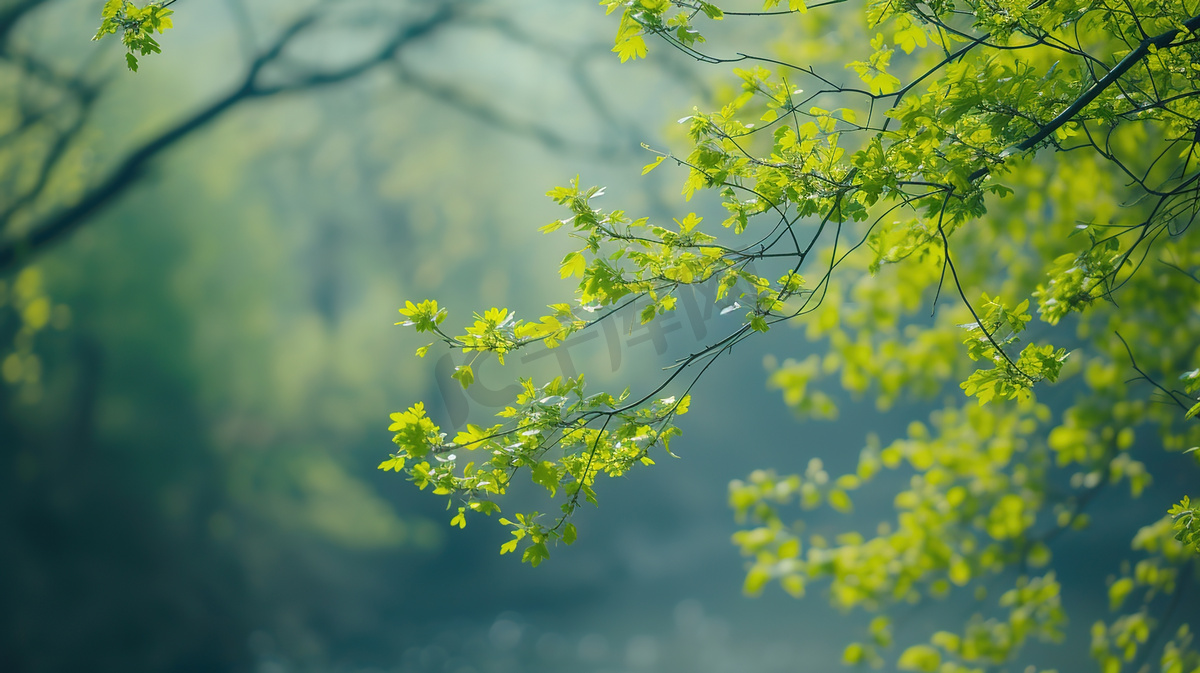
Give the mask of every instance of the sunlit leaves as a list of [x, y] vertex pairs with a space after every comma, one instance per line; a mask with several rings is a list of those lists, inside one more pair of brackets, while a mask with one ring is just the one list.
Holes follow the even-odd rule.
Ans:
[[907, 54], [911, 54], [915, 49], [927, 47], [928, 41], [925, 27], [915, 22], [910, 15], [900, 15], [896, 17], [893, 41]]
[[941, 656], [937, 650], [927, 645], [915, 645], [906, 649], [900, 656], [897, 662], [897, 669], [905, 671], [919, 671], [925, 673], [932, 673], [940, 668]]
[[1110, 609], [1114, 611], [1121, 607], [1127, 595], [1133, 590], [1134, 586], [1133, 580], [1127, 576], [1116, 581], [1110, 586], [1108, 591], [1109, 599]]
[[[684, 199], [710, 189], [727, 212], [722, 231], [692, 212], [659, 223], [596, 205], [605, 191], [573, 181], [548, 193], [569, 212], [541, 228], [573, 239], [556, 272], [576, 286], [573, 298], [525, 321], [502, 308], [484, 311], [460, 334], [443, 332], [437, 305], [409, 305], [408, 326], [435, 333], [452, 349], [501, 356], [538, 341], [550, 348], [618, 311], [645, 325], [678, 309], [682, 286], [713, 282], [725, 314], [736, 311], [730, 345], [794, 318], [825, 351], [820, 356], [769, 364], [771, 381], [792, 408], [808, 416], [832, 417], [837, 411], [822, 385], [835, 379], [852, 394], [873, 393], [882, 408], [909, 397], [936, 395], [952, 379], [981, 405], [943, 411], [890, 444], [871, 443], [853, 473], [831, 476], [817, 460], [803, 474], [783, 477], [763, 470], [731, 485], [730, 501], [747, 526], [734, 539], [749, 559], [744, 589], [754, 594], [775, 583], [797, 598], [826, 581], [835, 606], [881, 610], [895, 603], [975, 589], [1014, 565], [1035, 569], [1052, 563], [1049, 547], [1034, 530], [1067, 531], [1087, 525], [1079, 495], [1124, 480], [1135, 497], [1151, 482], [1145, 463], [1132, 457], [1140, 413], [1163, 418], [1165, 443], [1180, 450], [1192, 444], [1190, 431], [1173, 429], [1191, 409], [1160, 411], [1130, 401], [1112, 350], [1086, 354], [1084, 382], [1093, 398], [1056, 418], [1033, 400], [1035, 385], [1070, 375], [1066, 349], [1041, 343], [1028, 308], [1035, 298], [1045, 326], [1077, 312], [1082, 330], [1112, 331], [1107, 324], [1086, 321], [1124, 283], [1142, 305], [1155, 302], [1134, 275], [1136, 255], [1162, 232], [1108, 229], [1113, 212], [1076, 216], [1072, 199], [1084, 200], [1090, 177], [1078, 177], [1049, 204], [1005, 221], [1015, 188], [1038, 194], [1031, 167], [1041, 165], [1035, 151], [1105, 136], [1114, 146], [1141, 138], [1183, 138], [1194, 131], [1168, 119], [1161, 96], [1187, 90], [1188, 49], [1178, 49], [1124, 76], [1137, 86], [1113, 87], [1074, 109], [1091, 69], [1120, 49], [1115, 35], [1162, 29], [1188, 18], [1175, 9], [1147, 10], [1144, 26], [1068, 3], [962, 5], [936, 0], [926, 3], [868, 2], [871, 43], [851, 45], [843, 62], [862, 83], [843, 85], [803, 68], [781, 68], [746, 57], [732, 89], [709, 110], [696, 109], [680, 121], [685, 147], [661, 152], [642, 171], [677, 165]], [[581, 379], [522, 384], [521, 396], [502, 412], [503, 424], [446, 442], [417, 419], [402, 430], [413, 449], [396, 455], [417, 484], [464, 500], [464, 516], [480, 509], [521, 471], [561, 507], [562, 516], [530, 515], [510, 521], [514, 538], [503, 548], [538, 564], [565, 534], [577, 503], [596, 501], [596, 478], [655, 463], [648, 451], [679, 433], [671, 419], [687, 410], [687, 400], [585, 396]], [[1031, 633], [1052, 639], [1058, 616], [1052, 574], [1003, 593], [1002, 606], [1017, 605], [1008, 621], [982, 621], [904, 651], [899, 664], [912, 670], [1000, 663]], [[695, 23], [732, 17], [713, 4], [634, 0], [601, 3], [617, 17], [613, 50], [622, 61], [644, 57], [653, 38], [693, 51], [704, 41]], [[784, 505], [853, 513], [857, 491], [882, 470], [902, 472], [911, 481], [894, 493], [895, 514], [873, 530], [809, 536], [783, 520]], [[1184, 348], [1149, 328], [1141, 331], [1158, 373]], [[844, 654], [848, 662], [881, 663], [883, 643], [866, 642]], [[1068, 495], [1049, 502], [1051, 464], [1071, 470]], [[1079, 146], [1085, 167], [1112, 161], [1111, 146]], [[1079, 30], [1081, 49], [1096, 47], [1099, 60], [1049, 45]], [[1196, 102], [1182, 95], [1169, 112], [1185, 119]], [[968, 301], [982, 288], [1016, 299]], [[468, 386], [474, 360], [467, 358], [454, 376]], [[1137, 123], [1141, 134], [1104, 135], [1109, 129]], [[821, 92], [808, 94], [794, 81], [808, 74]], [[469, 449], [478, 460], [463, 467], [458, 456]], [[788, 2], [787, 9], [803, 14], [804, 2]], [[1132, 213], [1152, 212], [1131, 198]], [[938, 315], [919, 319], [935, 302]], [[1183, 213], [1166, 201], [1161, 212]]]
[[1000, 357], [995, 358], [998, 366], [989, 370], [978, 370], [972, 373], [961, 386], [967, 395], [977, 397], [980, 404], [984, 404], [994, 399], [1006, 400], [1011, 399], [1021, 399], [1027, 397], [1033, 384], [1041, 380], [1056, 381], [1063, 364], [1068, 355], [1065, 349], [1055, 349], [1052, 345], [1039, 346], [1030, 344], [1023, 349], [1015, 363]]
[[[747, 586], [758, 591], [775, 578], [785, 587], [789, 577], [798, 577], [802, 583], [829, 580], [831, 601], [836, 607], [879, 609], [890, 603], [911, 600], [925, 593], [937, 595], [995, 573], [1020, 556], [1041, 500], [1027, 467], [1016, 459], [1038, 427], [1037, 417], [1045, 418], [1046, 410], [1028, 403], [1001, 416], [987, 408], [972, 407], [938, 413], [934, 432], [920, 423], [911, 425], [908, 438], [883, 448], [870, 445], [861, 452], [857, 471], [833, 478], [818, 459], [811, 460], [805, 474], [782, 477], [766, 471], [754, 472], [747, 481], [734, 481], [730, 487], [730, 502], [738, 518], [759, 524], [735, 534], [734, 541], [754, 561], [747, 573]], [[804, 543], [781, 518], [779, 508], [792, 503], [807, 511], [826, 503], [836, 511], [850, 511], [849, 493], [862, 487], [882, 469], [907, 469], [915, 471], [910, 488], [895, 494], [896, 520], [881, 525], [873, 537], [847, 531], [831, 541], [814, 534]], [[975, 450], [980, 443], [992, 447], [987, 451]]]
[[1098, 661], [1105, 673], [1122, 670], [1122, 662], [1134, 660], [1140, 647], [1144, 645], [1149, 637], [1151, 628], [1155, 625], [1155, 621], [1144, 610], [1136, 613], [1123, 615], [1114, 620], [1107, 628], [1104, 622], [1093, 623], [1091, 651], [1092, 657]]
[[867, 61], [853, 61], [845, 67], [853, 69], [862, 81], [868, 85], [872, 93], [879, 94], [886, 94], [895, 91], [900, 85], [900, 80], [888, 72], [891, 59], [894, 50], [885, 45], [883, 33], [878, 33], [870, 44], [874, 50]]
[[1031, 638], [1047, 642], [1059, 642], [1063, 639], [1062, 627], [1065, 623], [1065, 614], [1061, 608], [1060, 587], [1053, 574], [1040, 577], [1018, 579], [1014, 587], [1003, 594], [998, 603], [1001, 608], [1008, 608], [1006, 617], [985, 619], [978, 614], [971, 617], [961, 632], [939, 631], [934, 633], [927, 643], [916, 644], [904, 649], [897, 661], [897, 669], [909, 671], [949, 671], [960, 673], [985, 669], [1005, 663]]
[[1049, 271], [1049, 277], [1045, 284], [1039, 286], [1034, 295], [1039, 300], [1039, 312], [1043, 320], [1055, 324], [1070, 312], [1080, 310], [1094, 301], [1107, 295], [1108, 291], [1105, 286], [1113, 280], [1113, 274], [1121, 256], [1118, 238], [1111, 238], [1102, 244], [1096, 243], [1093, 236], [1093, 244], [1081, 253], [1063, 255], [1055, 259]]
[[[406, 411], [391, 414], [392, 423], [387, 430], [395, 433], [392, 440], [401, 450], [399, 464], [402, 468], [405, 458], [423, 459], [431, 450], [441, 447], [445, 436], [426, 414], [423, 403], [418, 402]], [[380, 469], [384, 469], [381, 464]]]
[[587, 266], [586, 259], [578, 252], [569, 252], [563, 260], [560, 266], [560, 274], [562, 278], [574, 277], [582, 277]]
[[[690, 399], [669, 397], [619, 408], [627, 394], [615, 397], [606, 393], [586, 394], [583, 378], [565, 379], [558, 377], [539, 387], [528, 379], [521, 379], [521, 394], [498, 415], [505, 421], [490, 427], [469, 424], [450, 441], [419, 404], [392, 415], [393, 440], [399, 450], [378, 468], [406, 473], [418, 488], [459, 500], [461, 504], [450, 525], [464, 528], [471, 512], [488, 516], [501, 511], [496, 499], [507, 494], [512, 478], [523, 470], [560, 505], [560, 515], [551, 519], [539, 513], [521, 513], [499, 521], [512, 529], [513, 538], [502, 547], [502, 553], [514, 552], [523, 544], [522, 560], [535, 566], [547, 558], [554, 542], [573, 543], [578, 533], [568, 519], [582, 502], [596, 503], [595, 482], [600, 475], [621, 476], [637, 465], [654, 465], [648, 453], [657, 446], [666, 451], [667, 441], [680, 432], [671, 419], [688, 411]], [[503, 310], [483, 317], [485, 322], [503, 321]]]
[[548, 490], [552, 498], [556, 494], [561, 476], [560, 469], [556, 464], [549, 461], [541, 461], [532, 468], [531, 473], [533, 482], [542, 486]]
[[[787, 6], [790, 10], [802, 13], [807, 12], [807, 6], [804, 0], [788, 0]], [[779, 5], [783, 0], [764, 0], [763, 9], [765, 10], [769, 10]]]
[[[1178, 363], [1193, 356], [1195, 320], [1178, 314], [1197, 293], [1140, 268], [1158, 237], [1174, 239], [1160, 261], [1195, 281], [1182, 213], [1194, 207], [1182, 184], [1193, 177], [1177, 163], [1161, 168], [1162, 193], [1117, 159], [1118, 145], [1137, 155], [1140, 143], [1168, 139], [1162, 155], [1189, 157], [1200, 109], [1193, 99], [1194, 50], [1173, 43], [1170, 55], [1125, 71], [1104, 66], [1120, 84], [1098, 81], [1094, 65], [1129, 53], [1115, 36], [1140, 34], [1156, 44], [1150, 54], [1195, 26], [1192, 7], [1135, 2], [1114, 13], [1086, 3], [899, 3], [867, 2], [867, 22], [875, 36], [868, 45], [856, 45], [848, 65], [866, 89], [843, 87], [808, 70], [839, 113], [796, 101], [804, 65], [774, 72], [751, 65], [735, 72], [743, 84], [709, 112], [698, 110], [683, 119], [692, 147], [678, 159], [689, 170], [681, 191], [688, 200], [701, 190], [719, 191], [734, 234], [752, 231], [758, 222], [835, 223], [870, 222], [863, 239], [875, 258], [848, 255], [853, 292], [870, 287], [854, 274], [904, 268], [905, 280], [859, 295], [829, 283], [820, 290], [825, 303], [796, 316], [828, 354], [767, 367], [789, 404], [800, 411], [825, 410], [818, 383], [834, 373], [851, 392], [878, 391], [883, 407], [906, 394], [932, 395], [953, 375], [980, 407], [946, 411], [933, 432], [912, 427], [908, 439], [864, 452], [858, 473], [832, 479], [818, 463], [803, 475], [781, 477], [763, 470], [731, 485], [731, 505], [750, 526], [734, 538], [748, 558], [745, 591], [756, 594], [776, 580], [787, 592], [827, 578], [834, 605], [877, 610], [892, 602], [943, 595], [1017, 564], [1039, 568], [1052, 562], [1048, 545], [1033, 535], [1039, 524], [1069, 530], [1087, 526], [1082, 503], [1105, 484], [1127, 481], [1134, 498], [1151, 482], [1144, 462], [1133, 457], [1142, 423], [1161, 423], [1163, 444], [1175, 451], [1197, 444], [1197, 432], [1177, 429], [1200, 409], [1191, 387], [1182, 396], [1154, 376], [1177, 376]], [[944, 631], [900, 655], [900, 669], [958, 671], [1004, 664], [1030, 635], [1053, 641], [1063, 620], [1053, 574], [1019, 584], [1000, 598], [1008, 620], [977, 618], [962, 634]], [[1055, 427], [1048, 409], [1032, 403], [1035, 385], [1069, 375], [1066, 348], [1026, 342], [1030, 320], [1028, 296], [1037, 299], [1044, 324], [1053, 325], [1078, 312], [1081, 339], [1121, 326], [1143, 340], [1125, 353], [1100, 344], [1084, 357], [1090, 397], [1070, 408]], [[913, 471], [912, 486], [895, 494], [896, 521], [883, 523], [873, 537], [855, 532], [805, 538], [778, 513], [788, 503], [850, 511], [850, 491], [881, 468]], [[1075, 150], [1080, 170], [1062, 161], [1064, 188], [1018, 223], [987, 215], [1021, 183], [1038, 195], [1029, 156], [1045, 147]], [[1073, 203], [1105, 190], [1091, 182], [1098, 173], [1132, 179], [1132, 226], [1117, 225], [1111, 208], [1080, 217]], [[939, 315], [934, 325], [916, 324], [916, 308], [944, 290], [957, 290], [971, 318], [959, 318], [965, 353], [979, 368], [968, 373], [952, 352], [955, 329]], [[769, 330], [792, 288], [787, 276], [754, 298], [744, 323], [752, 332]], [[1049, 460], [1078, 468], [1070, 477], [1071, 493], [1049, 511]], [[1131, 396], [1122, 377], [1131, 367], [1170, 402], [1154, 408]], [[1143, 559], [1128, 582], [1165, 591], [1170, 569]], [[846, 663], [883, 664], [875, 645], [857, 642], [843, 653]], [[1013, 305], [987, 296], [973, 305], [966, 297], [978, 285], [1018, 293]], [[1130, 642], [1145, 641], [1132, 617], [1116, 637], [1128, 662]], [[719, 293], [740, 277], [733, 268], [718, 272]], [[1115, 300], [1118, 287], [1133, 301], [1113, 310], [1096, 300]], [[1163, 533], [1158, 525], [1134, 541], [1146, 548]], [[1162, 558], [1179, 561], [1179, 551], [1160, 541]], [[796, 271], [812, 263], [797, 245]], [[1078, 51], [1049, 47], [1047, 41], [1079, 44]], [[855, 121], [882, 111], [886, 124]], [[1083, 246], [1063, 247], [1073, 229]], [[954, 248], [961, 239], [986, 251]], [[932, 42], [945, 54], [919, 53]]]
[[1174, 636], [1164, 646], [1161, 658], [1162, 670], [1167, 673], [1183, 673], [1194, 670], [1200, 666], [1200, 654], [1192, 647], [1193, 637], [1190, 627], [1186, 624], [1182, 624], [1176, 631]]
[[0, 383], [12, 387], [21, 402], [33, 402], [41, 398], [45, 376], [43, 360], [35, 348], [39, 337], [51, 328], [64, 330], [70, 322], [70, 310], [64, 305], [55, 305], [48, 292], [41, 269], [37, 267], [25, 267], [8, 282], [0, 279], [0, 322], [15, 326], [10, 344], [0, 344]]
[[1029, 301], [1025, 300], [1012, 310], [997, 298], [990, 298], [985, 294], [978, 312], [979, 322], [960, 325], [967, 332], [964, 341], [968, 348], [968, 355], [974, 360], [991, 360], [995, 366], [991, 369], [981, 369], [974, 372], [961, 385], [966, 395], [977, 397], [980, 405], [995, 399], [1004, 400], [1028, 398], [1032, 385], [1043, 380], [1056, 381], [1068, 354], [1064, 349], [1056, 349], [1051, 345], [1039, 346], [1030, 343], [1021, 352], [1015, 362], [1005, 351], [1006, 347], [1016, 343], [1031, 318], [1028, 312]]
[[643, 167], [642, 171], [642, 175], [646, 175], [660, 165], [666, 157], [664, 155], [658, 157], [654, 160], [648, 164]]
[[410, 301], [406, 302], [406, 307], [398, 310], [407, 320], [395, 323], [396, 325], [411, 326], [418, 332], [432, 332], [446, 317], [446, 310], [439, 308], [436, 300], [428, 300], [415, 304]]
[[1186, 545], [1194, 548], [1200, 545], [1200, 519], [1197, 515], [1197, 509], [1193, 507], [1188, 497], [1184, 496], [1181, 502], [1172, 506], [1168, 513], [1172, 519], [1172, 524], [1175, 531], [1175, 539]]
[[379, 464], [378, 469], [385, 471], [392, 470], [398, 472], [402, 470], [405, 464], [405, 458], [393, 455], [388, 459]]
[[782, 391], [784, 401], [799, 415], [804, 418], [831, 419], [837, 418], [838, 410], [832, 398], [825, 392], [810, 384], [820, 377], [820, 358], [813, 355], [802, 361], [787, 360], [777, 369], [771, 370], [768, 380], [769, 387]]
[[459, 382], [464, 389], [468, 388], [474, 381], [474, 374], [470, 365], [462, 365], [454, 367], [455, 369], [451, 376], [455, 380]]
[[102, 10], [102, 23], [92, 40], [101, 40], [105, 35], [121, 33], [121, 40], [128, 50], [125, 56], [128, 69], [137, 72], [139, 63], [136, 54], [144, 55], [161, 52], [161, 47], [152, 35], [156, 33], [161, 34], [174, 26], [170, 16], [174, 13], [160, 2], [152, 2], [143, 7], [138, 7], [129, 0], [107, 0]]
[[842, 657], [843, 663], [852, 666], [863, 662], [865, 657], [865, 649], [861, 643], [852, 643], [844, 649]]
[[615, 41], [614, 51], [620, 57], [621, 63], [630, 59], [643, 58], [647, 55], [647, 48], [642, 35], [642, 26], [636, 19], [636, 14], [632, 8], [626, 10], [622, 17]]

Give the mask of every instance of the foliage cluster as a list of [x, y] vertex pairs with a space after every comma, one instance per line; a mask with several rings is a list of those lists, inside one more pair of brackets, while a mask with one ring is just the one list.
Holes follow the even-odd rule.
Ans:
[[143, 7], [138, 7], [129, 0], [107, 0], [102, 10], [102, 23], [92, 40], [99, 40], [107, 35], [120, 33], [122, 42], [127, 50], [125, 57], [128, 69], [136, 73], [139, 65], [137, 54], [146, 55], [153, 53], [161, 53], [161, 47], [153, 35], [160, 34], [173, 27], [171, 16], [174, 12], [167, 8], [176, 0], [168, 0], [162, 3], [152, 2]]
[[[686, 148], [659, 153], [643, 173], [667, 163], [683, 169], [682, 197], [711, 190], [728, 214], [718, 229], [693, 212], [667, 225], [594, 204], [604, 190], [575, 182], [548, 192], [569, 213], [542, 231], [566, 230], [579, 246], [558, 264], [560, 276], [578, 280], [574, 300], [549, 305], [550, 312], [526, 322], [504, 307], [479, 312], [460, 335], [442, 328], [449, 312], [432, 299], [405, 305], [402, 323], [470, 356], [454, 373], [463, 388], [474, 384], [473, 358], [490, 352], [499, 358], [536, 342], [553, 349], [570, 335], [633, 310], [643, 325], [675, 310], [682, 289], [710, 282], [745, 311], [739, 327], [670, 366], [660, 385], [644, 393], [585, 391], [584, 378], [520, 381], [521, 391], [492, 427], [469, 426], [450, 441], [419, 404], [392, 416], [396, 453], [380, 465], [449, 500], [453, 525], [465, 527], [469, 516], [500, 514], [499, 499], [521, 473], [546, 490], [559, 513], [522, 512], [499, 520], [514, 536], [501, 549], [537, 566], [556, 542], [572, 543], [580, 497], [595, 503], [598, 475], [619, 476], [669, 451], [694, 383], [721, 355], [756, 335], [791, 323], [825, 351], [824, 357], [785, 361], [769, 378], [798, 413], [835, 417], [838, 405], [817, 390], [827, 378], [888, 408], [903, 398], [935, 397], [951, 382], [966, 394], [888, 445], [869, 437], [854, 472], [833, 477], [814, 459], [803, 474], [755, 473], [730, 485], [731, 504], [745, 526], [734, 541], [749, 558], [745, 589], [754, 594], [774, 580], [797, 598], [822, 581], [835, 607], [877, 613], [866, 639], [846, 646], [845, 662], [881, 665], [893, 656], [889, 612], [898, 605], [967, 591], [984, 601], [997, 581], [1012, 584], [959, 631], [937, 631], [892, 659], [902, 671], [974, 671], [1012, 662], [1030, 639], [1058, 641], [1064, 620], [1052, 548], [1091, 523], [1086, 507], [1100, 492], [1120, 485], [1135, 500], [1151, 484], [1147, 451], [1185, 452], [1200, 444], [1196, 333], [1200, 333], [1200, 250], [1193, 225], [1200, 212], [1200, 9], [1196, 0], [867, 0], [852, 14], [845, 2], [766, 1], [760, 11], [741, 11], [693, 0], [604, 1], [619, 16], [613, 50], [622, 61], [646, 57], [652, 37], [707, 63], [737, 63], [740, 87], [685, 118]], [[1107, 587], [1113, 617], [1092, 627], [1092, 655], [1106, 673], [1140, 669], [1154, 655], [1168, 672], [1191, 669], [1199, 658], [1186, 623], [1160, 648], [1158, 638], [1196, 567], [1196, 512], [1186, 498], [1164, 515], [1152, 516], [1130, 542], [1135, 557]], [[910, 478], [895, 496], [895, 513], [869, 534], [848, 528], [834, 537], [811, 534], [782, 508], [853, 510], [852, 494], [886, 469]], [[721, 56], [707, 50], [708, 21], [779, 21], [781, 39], [770, 54]], [[822, 42], [828, 8], [863, 20]], [[849, 58], [832, 72], [821, 47]], [[1195, 455], [1174, 455], [1171, 461], [1195, 468]]]
[[[462, 501], [453, 523], [464, 527], [468, 513], [494, 514], [509, 482], [523, 470], [560, 502], [561, 514], [541, 524], [535, 511], [518, 516], [505, 553], [525, 544], [524, 560], [537, 564], [561, 538], [582, 492], [593, 502], [597, 474], [622, 475], [666, 446], [693, 383], [719, 356], [757, 333], [796, 323], [826, 354], [774, 368], [769, 381], [801, 415], [837, 416], [837, 405], [818, 388], [835, 375], [850, 393], [874, 395], [884, 409], [903, 397], [934, 396], [955, 380], [973, 403], [952, 402], [887, 446], [870, 437], [855, 471], [833, 477], [815, 457], [802, 475], [759, 471], [730, 485], [730, 502], [745, 527], [733, 540], [750, 560], [744, 589], [754, 595], [774, 580], [796, 598], [825, 581], [833, 607], [879, 613], [866, 639], [846, 646], [845, 662], [883, 665], [892, 642], [888, 611], [896, 605], [968, 591], [983, 601], [996, 581], [1016, 581], [959, 632], [940, 631], [906, 648], [892, 661], [901, 670], [971, 671], [1011, 662], [1029, 639], [1058, 641], [1065, 621], [1051, 547], [1091, 524], [1085, 507], [1101, 490], [1121, 484], [1137, 499], [1152, 481], [1142, 453], [1156, 449], [1179, 452], [1200, 443], [1195, 416], [1200, 254], [1193, 225], [1200, 207], [1200, 4], [1152, 0], [865, 2], [844, 77], [827, 70], [818, 53], [819, 5], [767, 1], [760, 11], [742, 11], [691, 0], [601, 2], [619, 17], [614, 50], [622, 61], [645, 57], [653, 37], [708, 63], [737, 62], [741, 89], [684, 118], [689, 148], [662, 152], [643, 172], [668, 162], [684, 169], [683, 197], [714, 190], [729, 216], [715, 229], [693, 212], [667, 226], [593, 204], [604, 191], [574, 182], [549, 193], [569, 214], [542, 230], [567, 229], [581, 247], [561, 260], [560, 276], [578, 280], [575, 298], [526, 323], [505, 309], [489, 309], [458, 337], [441, 329], [448, 312], [431, 300], [406, 306], [404, 323], [464, 352], [506, 354], [539, 340], [549, 347], [622, 311], [635, 311], [643, 324], [674, 310], [682, 287], [711, 282], [746, 309], [741, 327], [671, 365], [661, 385], [643, 395], [583, 392], [583, 380], [522, 381], [523, 392], [493, 428], [470, 427], [450, 443], [418, 405], [393, 417], [398, 452], [380, 467], [406, 471], [419, 486]], [[1108, 586], [1114, 618], [1093, 628], [1092, 654], [1107, 673], [1138, 667], [1152, 655], [1152, 632], [1172, 617], [1155, 599], [1178, 596], [1193, 568], [1198, 526], [1187, 499], [1165, 516], [1153, 517], [1130, 543], [1139, 559]], [[853, 510], [852, 496], [883, 470], [910, 475], [909, 486], [895, 494], [895, 515], [868, 534], [849, 529], [830, 540], [788, 520], [783, 508]], [[753, 17], [788, 23], [774, 54], [722, 57], [704, 50], [703, 23]], [[1196, 659], [1186, 624], [1159, 652], [1166, 670], [1181, 670]], [[1037, 389], [1066, 378], [1054, 404], [1038, 401]], [[455, 375], [464, 387], [474, 381], [469, 361]], [[816, 22], [806, 34], [791, 15]]]
[[27, 267], [15, 276], [11, 285], [0, 279], [0, 334], [12, 335], [11, 343], [0, 345], [0, 377], [5, 385], [15, 388], [20, 398], [27, 401], [36, 400], [40, 394], [43, 375], [43, 363], [35, 349], [38, 335], [49, 328], [62, 329], [70, 323], [70, 312], [67, 306], [54, 303], [46, 291], [41, 271], [38, 267]]

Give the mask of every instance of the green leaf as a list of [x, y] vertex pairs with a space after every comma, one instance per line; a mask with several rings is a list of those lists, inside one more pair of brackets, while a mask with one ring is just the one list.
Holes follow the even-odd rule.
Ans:
[[1196, 416], [1200, 411], [1200, 402], [1197, 402], [1196, 404], [1189, 408], [1185, 414], [1185, 420], [1188, 420]]
[[640, 321], [643, 325], [649, 322], [655, 317], [656, 313], [655, 304], [648, 304], [640, 311]]
[[522, 562], [530, 563], [531, 566], [536, 567], [544, 560], [549, 558], [549, 553], [545, 543], [539, 542], [532, 544], [526, 548], [522, 558]]
[[388, 459], [379, 464], [378, 469], [385, 471], [392, 470], [398, 472], [402, 470], [405, 464], [405, 457], [393, 455]]
[[853, 508], [851, 500], [846, 492], [840, 489], [832, 489], [828, 495], [829, 504], [836, 510], [845, 513], [851, 512]]
[[1131, 578], [1125, 577], [1114, 582], [1109, 588], [1110, 609], [1114, 611], [1118, 609], [1124, 601], [1126, 597], [1134, 588], [1134, 584]]
[[556, 494], [560, 478], [558, 469], [556, 465], [549, 461], [541, 461], [535, 465], [531, 471], [532, 481], [542, 486], [547, 489], [552, 497]]
[[799, 599], [805, 595], [805, 581], [803, 576], [795, 574], [783, 576], [780, 581], [781, 586], [791, 597]]
[[458, 380], [464, 389], [468, 388], [474, 381], [473, 371], [470, 365], [463, 365], [455, 367], [454, 373], [450, 375], [453, 379]]
[[612, 51], [616, 52], [619, 56], [622, 63], [630, 59], [644, 58], [647, 53], [647, 48], [643, 38], [639, 35], [632, 35], [618, 42]]
[[905, 650], [900, 656], [897, 662], [898, 670], [917, 671], [925, 673], [932, 673], [938, 669], [941, 663], [941, 655], [936, 649], [927, 645], [915, 645]]
[[550, 233], [555, 231], [567, 224], [568, 220], [556, 220], [539, 228], [539, 232], [544, 233]]
[[684, 415], [690, 410], [691, 398], [690, 394], [686, 394], [678, 400], [679, 401], [675, 404], [674, 413], [678, 415]]
[[762, 569], [756, 566], [747, 573], [743, 587], [744, 593], [751, 596], [755, 596], [761, 593], [764, 587], [771, 577], [769, 573]]
[[660, 165], [666, 157], [664, 155], [658, 157], [654, 160], [648, 164], [643, 167], [641, 175], [645, 175], [652, 171]]
[[587, 267], [586, 258], [578, 252], [570, 252], [564, 257], [560, 266], [560, 277], [565, 278], [573, 276], [582, 277]]

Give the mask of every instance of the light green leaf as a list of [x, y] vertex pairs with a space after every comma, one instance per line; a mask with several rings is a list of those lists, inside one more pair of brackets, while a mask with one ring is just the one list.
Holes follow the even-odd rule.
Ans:
[[648, 164], [643, 167], [641, 175], [645, 175], [652, 171], [660, 165], [666, 157], [664, 155], [658, 157], [654, 160]]
[[1200, 411], [1200, 402], [1197, 402], [1196, 404], [1189, 408], [1185, 414], [1185, 420], [1188, 420], [1196, 416]]
[[470, 365], [462, 365], [456, 367], [454, 372], [451, 376], [453, 379], [458, 380], [464, 389], [468, 388], [474, 381], [474, 376], [473, 371]]
[[560, 277], [565, 278], [573, 276], [578, 277], [582, 277], [587, 267], [586, 258], [578, 252], [569, 252], [563, 259], [560, 266]]
[[911, 671], [919, 671], [923, 673], [932, 673], [938, 669], [941, 663], [941, 655], [936, 649], [927, 645], [915, 645], [905, 650], [900, 656], [897, 662], [897, 669]]

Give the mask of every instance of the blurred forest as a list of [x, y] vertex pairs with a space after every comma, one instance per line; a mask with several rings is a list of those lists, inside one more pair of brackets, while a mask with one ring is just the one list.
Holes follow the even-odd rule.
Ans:
[[[480, 308], [513, 300], [530, 311], [565, 294], [553, 265], [567, 245], [536, 230], [561, 213], [542, 193], [582, 172], [586, 183], [609, 185], [645, 214], [669, 219], [678, 178], [663, 170], [641, 179], [642, 143], [669, 143], [668, 124], [730, 83], [723, 69], [698, 70], [678, 53], [620, 66], [611, 51], [612, 27], [592, 3], [399, 1], [182, 0], [163, 52], [128, 74], [117, 45], [90, 43], [97, 3], [80, 0], [0, 0], [0, 552], [0, 671], [444, 671], [448, 673], [567, 671], [830, 671], [842, 655], [836, 635], [864, 621], [774, 594], [751, 600], [740, 595], [743, 563], [728, 540], [735, 527], [724, 500], [728, 480], [764, 465], [799, 471], [816, 454], [835, 469], [852, 466], [865, 428], [890, 438], [903, 430], [914, 409], [881, 412], [863, 401], [840, 400], [847, 423], [797, 425], [764, 381], [762, 351], [739, 351], [703, 381], [674, 461], [608, 486], [604, 507], [579, 516], [580, 542], [535, 571], [497, 553], [502, 530], [450, 531], [442, 504], [374, 468], [388, 450], [387, 415], [418, 398], [442, 402], [430, 412], [449, 425], [494, 412], [486, 393], [512, 381], [484, 367], [471, 397], [447, 383], [448, 360], [411, 358], [418, 341], [392, 325], [404, 300], [429, 295]], [[709, 313], [615, 352], [598, 341], [572, 355], [623, 383], [652, 380], [662, 354], [686, 350], [721, 316]], [[1064, 578], [1064, 592], [1082, 614], [1104, 611], [1102, 581], [1141, 520], [1109, 507], [1108, 526], [1082, 535], [1077, 576]], [[921, 605], [898, 631], [968, 615], [971, 606]], [[795, 335], [781, 329], [764, 339], [768, 350], [799, 357]], [[1087, 618], [1070, 626], [1070, 638], [1086, 647]], [[1045, 658], [1071, 671], [1079, 649]], [[1183, 487], [1163, 476], [1164, 503]], [[534, 367], [576, 366], [546, 357]]]

